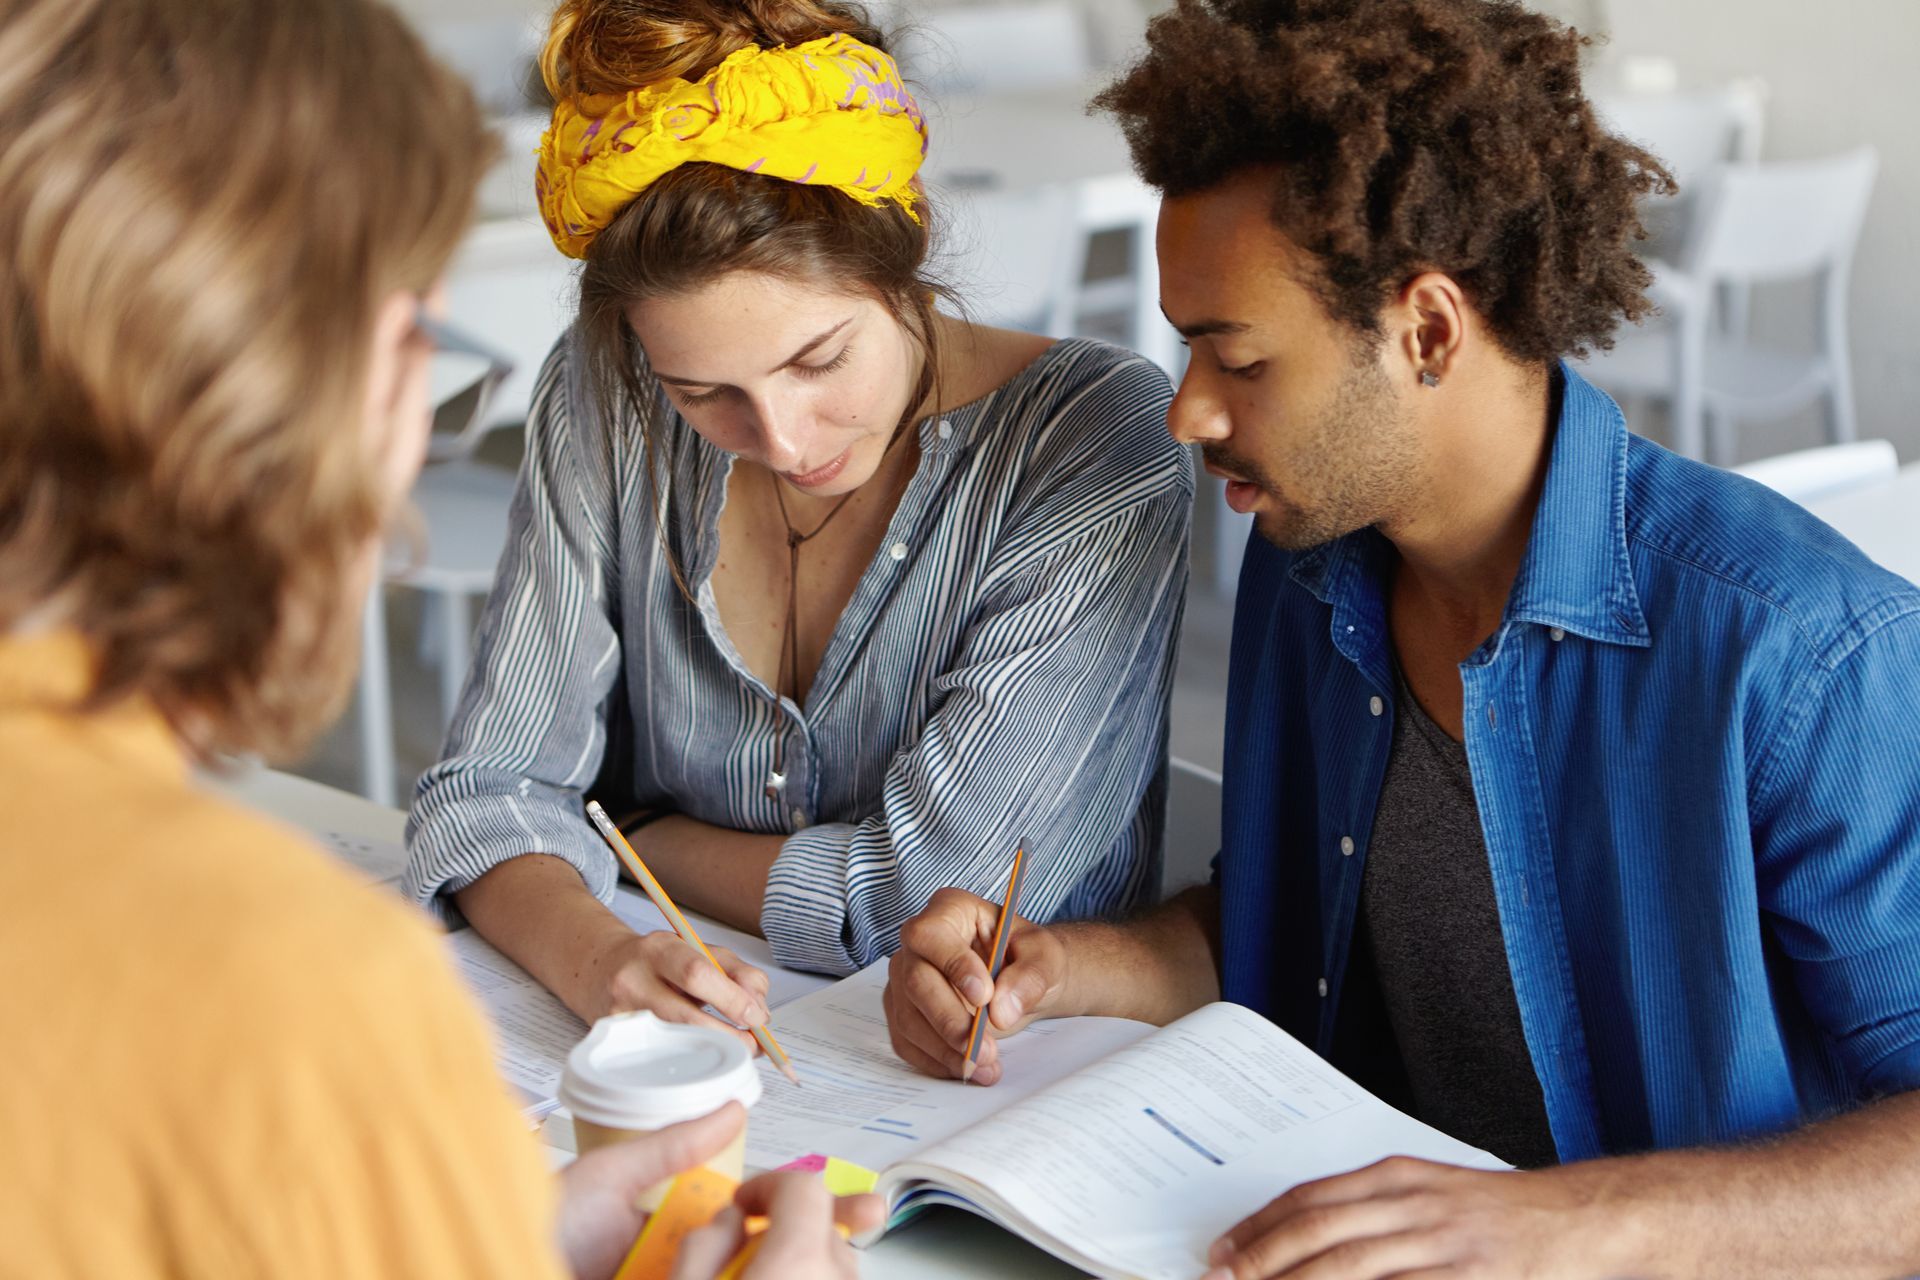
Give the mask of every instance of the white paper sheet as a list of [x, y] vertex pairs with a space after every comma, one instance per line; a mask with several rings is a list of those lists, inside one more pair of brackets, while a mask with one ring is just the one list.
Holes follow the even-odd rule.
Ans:
[[[838, 980], [833, 977], [787, 970], [778, 966], [770, 946], [764, 939], [688, 913], [688, 918], [701, 940], [710, 946], [723, 946], [767, 974], [770, 981], [769, 1008], [777, 1008], [790, 1001], [833, 985]], [[616, 890], [611, 908], [617, 916], [638, 932], [665, 930], [670, 927], [663, 916], [641, 890], [622, 883]]]
[[881, 1003], [888, 965], [881, 961], [838, 985], [775, 1010], [771, 1030], [792, 1059], [803, 1083], [796, 1088], [763, 1061], [763, 1097], [750, 1116], [747, 1162], [754, 1169], [774, 1168], [807, 1153], [831, 1155], [877, 1170], [899, 1160], [913, 1158], [934, 1143], [1151, 1031], [1147, 1024], [1115, 1019], [1083, 1018], [1036, 1024], [999, 1046], [1005, 1069], [1000, 1083], [986, 1088], [922, 1076], [899, 1059], [891, 1048]]
[[321, 828], [310, 831], [313, 838], [329, 853], [345, 862], [375, 883], [386, 884], [398, 883], [408, 858], [401, 842]]
[[494, 1028], [497, 1066], [502, 1075], [522, 1093], [528, 1115], [538, 1116], [553, 1110], [566, 1056], [586, 1033], [586, 1024], [513, 961], [500, 952], [470, 927], [447, 935], [447, 944], [460, 974], [487, 1011]]
[[[566, 1056], [586, 1033], [586, 1024], [517, 964], [496, 949], [470, 927], [448, 934], [448, 946], [463, 978], [486, 1009], [495, 1029], [497, 1063], [501, 1074], [523, 1093], [528, 1114], [535, 1117], [553, 1110]], [[703, 941], [727, 947], [766, 970], [771, 984], [769, 1003], [773, 1008], [833, 984], [834, 979], [778, 969], [765, 941], [696, 917], [689, 917]], [[615, 893], [614, 912], [639, 932], [666, 928], [665, 920], [642, 893], [622, 887]]]

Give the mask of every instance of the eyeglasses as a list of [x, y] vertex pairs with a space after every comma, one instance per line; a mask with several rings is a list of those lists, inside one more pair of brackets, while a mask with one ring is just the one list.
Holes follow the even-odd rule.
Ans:
[[428, 460], [437, 462], [469, 456], [489, 427], [488, 409], [499, 388], [514, 371], [513, 362], [488, 344], [429, 314], [423, 301], [416, 311], [414, 322], [416, 332], [436, 349], [430, 368], [430, 394], [434, 409], [434, 429], [428, 445]]

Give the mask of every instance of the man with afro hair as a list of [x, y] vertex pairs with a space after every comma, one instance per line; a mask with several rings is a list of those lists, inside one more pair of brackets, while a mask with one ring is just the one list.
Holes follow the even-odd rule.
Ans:
[[[1636, 202], [1673, 185], [1655, 158], [1601, 128], [1580, 89], [1578, 34], [1509, 0], [1182, 0], [1151, 24], [1145, 56], [1095, 101], [1122, 123], [1141, 174], [1165, 195], [1158, 233], [1164, 310], [1192, 351], [1169, 421], [1255, 522], [1239, 586], [1226, 718], [1223, 844], [1212, 881], [1135, 920], [1018, 928], [997, 983], [978, 956], [995, 906], [948, 890], [904, 928], [887, 995], [895, 1048], [922, 1070], [958, 1074], [971, 1001], [987, 1000], [996, 1036], [1041, 1017], [1093, 1012], [1165, 1022], [1217, 997], [1252, 1007], [1409, 1112], [1528, 1171], [1495, 1175], [1400, 1159], [1290, 1190], [1219, 1237], [1212, 1277], [1882, 1276], [1920, 1272], [1920, 985], [1920, 594], [1783, 497], [1632, 436], [1617, 407], [1567, 363], [1649, 312]], [[990, 1043], [974, 1080], [993, 1084], [1003, 1067]]]

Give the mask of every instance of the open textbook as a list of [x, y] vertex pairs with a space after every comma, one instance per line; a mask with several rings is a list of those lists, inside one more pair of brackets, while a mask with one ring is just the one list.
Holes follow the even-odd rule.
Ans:
[[1207, 1271], [1206, 1249], [1229, 1227], [1294, 1185], [1402, 1154], [1487, 1169], [1509, 1166], [1403, 1114], [1364, 1091], [1263, 1017], [1237, 1005], [1213, 1003], [1163, 1028], [1117, 1019], [1079, 1018], [1037, 1023], [1001, 1044], [1001, 1083], [985, 1088], [923, 1077], [904, 1065], [891, 1050], [881, 1005], [885, 964], [775, 1009], [773, 1026], [804, 1080], [795, 1090], [763, 1063], [766, 1091], [750, 1116], [747, 1165], [774, 1168], [802, 1154], [831, 1154], [878, 1171], [892, 1229], [931, 1205], [952, 1205], [983, 1215], [1069, 1263], [1103, 1277], [1190, 1280]]
[[[1127, 1020], [1083, 1017], [1036, 1023], [1000, 1044], [1002, 1080], [987, 1088], [925, 1077], [900, 1062], [891, 1047], [883, 1014], [884, 961], [838, 983], [775, 968], [762, 940], [703, 924], [702, 933], [765, 969], [772, 980], [773, 1029], [802, 1076], [796, 1089], [762, 1059], [764, 1092], [749, 1121], [747, 1166], [755, 1171], [780, 1167], [801, 1156], [830, 1154], [877, 1171], [891, 1230], [931, 1205], [957, 1206], [987, 1217], [1067, 1262], [1104, 1277], [1190, 1280], [1206, 1271], [1205, 1250], [1223, 1231], [1293, 1185], [1403, 1154], [1492, 1170], [1503, 1163], [1400, 1113], [1354, 1084], [1267, 1020], [1237, 1005], [1214, 1003], [1162, 1029]], [[551, 1113], [566, 1056], [587, 1027], [524, 971], [468, 929], [449, 936], [457, 964], [494, 1019], [500, 1071], [521, 1090], [530, 1117]], [[647, 899], [622, 887], [613, 909], [638, 930], [665, 927]]]

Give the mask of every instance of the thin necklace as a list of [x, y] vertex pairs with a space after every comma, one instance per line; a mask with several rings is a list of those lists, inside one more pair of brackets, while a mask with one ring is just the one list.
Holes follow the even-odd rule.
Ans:
[[[764, 791], [767, 798], [778, 801], [783, 797], [787, 783], [784, 755], [787, 717], [782, 694], [790, 693], [797, 703], [799, 698], [797, 629], [797, 590], [801, 547], [825, 530], [860, 490], [856, 489], [845, 494], [812, 530], [802, 535], [794, 526], [784, 501], [783, 485], [780, 477], [769, 472], [781, 516], [786, 529], [789, 558], [789, 586], [779, 663], [776, 674], [775, 700], [776, 718], [773, 762]], [[883, 461], [905, 433], [906, 423], [903, 419], [883, 453]]]

